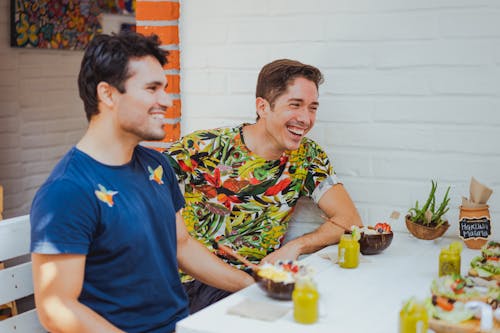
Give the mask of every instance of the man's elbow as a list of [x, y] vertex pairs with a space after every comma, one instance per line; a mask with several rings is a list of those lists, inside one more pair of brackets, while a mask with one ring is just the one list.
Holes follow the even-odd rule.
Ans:
[[72, 331], [69, 329], [70, 325], [65, 325], [64, 322], [68, 322], [69, 316], [71, 316], [68, 311], [65, 311], [61, 306], [60, 301], [54, 300], [36, 300], [36, 307], [38, 315], [39, 320], [42, 325], [48, 332], [55, 333], [63, 333]]
[[40, 322], [45, 329], [49, 332], [61, 332], [59, 329], [59, 325], [58, 325], [56, 316], [50, 311], [46, 310], [42, 308], [37, 308], [38, 317]]

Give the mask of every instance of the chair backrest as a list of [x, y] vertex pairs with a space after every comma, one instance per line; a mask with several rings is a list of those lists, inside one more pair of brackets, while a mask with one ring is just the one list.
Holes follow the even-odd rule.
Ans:
[[[7, 219], [0, 222], [0, 262], [8, 260], [31, 253], [29, 250], [30, 240], [30, 231], [29, 214], [23, 216]], [[27, 296], [33, 295], [32, 268], [31, 262], [29, 261], [0, 270], [0, 304], [12, 302]], [[0, 321], [0, 333], [37, 333], [48, 332], [41, 326], [35, 308], [7, 319]]]

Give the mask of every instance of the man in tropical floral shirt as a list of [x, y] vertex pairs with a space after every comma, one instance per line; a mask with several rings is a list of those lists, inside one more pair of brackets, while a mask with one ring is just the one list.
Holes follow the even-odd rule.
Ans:
[[[319, 145], [305, 136], [314, 125], [318, 106], [318, 87], [323, 81], [322, 73], [315, 67], [291, 60], [281, 59], [265, 65], [259, 75], [256, 93], [256, 105], [257, 119], [255, 124], [243, 124], [236, 127], [197, 131], [184, 137], [169, 148], [165, 153], [175, 170], [187, 203], [183, 213], [188, 232], [233, 266], [243, 269], [244, 264], [213, 248], [214, 241], [228, 246], [255, 263], [283, 260], [295, 260], [299, 255], [314, 252], [325, 246], [338, 242], [343, 229], [327, 221], [314, 231], [282, 245], [294, 208], [299, 198], [304, 196], [311, 197], [328, 217], [347, 228], [362, 224], [360, 217], [349, 195], [334, 172], [328, 157]], [[225, 291], [214, 289], [183, 274], [182, 279], [190, 300], [191, 313], [196, 311], [228, 295]]]

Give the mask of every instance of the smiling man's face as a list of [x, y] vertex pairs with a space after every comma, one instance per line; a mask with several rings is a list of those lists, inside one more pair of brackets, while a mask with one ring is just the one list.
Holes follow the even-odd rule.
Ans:
[[146, 57], [135, 59], [130, 59], [128, 67], [128, 71], [132, 74], [125, 83], [125, 93], [122, 94], [118, 93], [117, 113], [118, 123], [125, 135], [134, 135], [139, 141], [144, 140], [159, 140], [163, 138], [165, 134], [163, 127], [165, 114], [167, 107], [172, 107], [172, 101], [165, 91], [167, 85], [167, 81], [160, 63], [154, 57], [146, 56]]
[[315, 123], [317, 110], [319, 105], [318, 100], [318, 90], [314, 82], [302, 77], [298, 77], [291, 82], [285, 93], [279, 96], [275, 101], [272, 108], [268, 103], [265, 111], [259, 113], [261, 119], [265, 124], [267, 135], [272, 141], [275, 151], [295, 150], [299, 148], [302, 138], [308, 133]]

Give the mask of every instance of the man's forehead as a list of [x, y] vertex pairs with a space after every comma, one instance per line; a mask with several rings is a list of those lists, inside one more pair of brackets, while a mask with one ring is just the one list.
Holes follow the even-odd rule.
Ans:
[[284, 92], [285, 94], [295, 90], [302, 91], [308, 90], [309, 89], [313, 89], [317, 94], [318, 90], [318, 87], [317, 87], [315, 82], [307, 78], [303, 77], [300, 76], [295, 78], [288, 83]]
[[155, 58], [151, 57], [145, 57], [141, 58], [130, 59], [128, 69], [129, 78], [136, 77], [134, 78], [139, 79], [145, 83], [158, 84], [162, 85], [167, 83], [167, 79], [164, 74], [163, 69], [161, 65]]
[[318, 90], [314, 82], [308, 80], [307, 82], [311, 84], [296, 84], [288, 85], [287, 89], [284, 92], [280, 97], [284, 97], [288, 100], [299, 100], [304, 101], [305, 99], [312, 100], [317, 103], [318, 98], [319, 94]]

